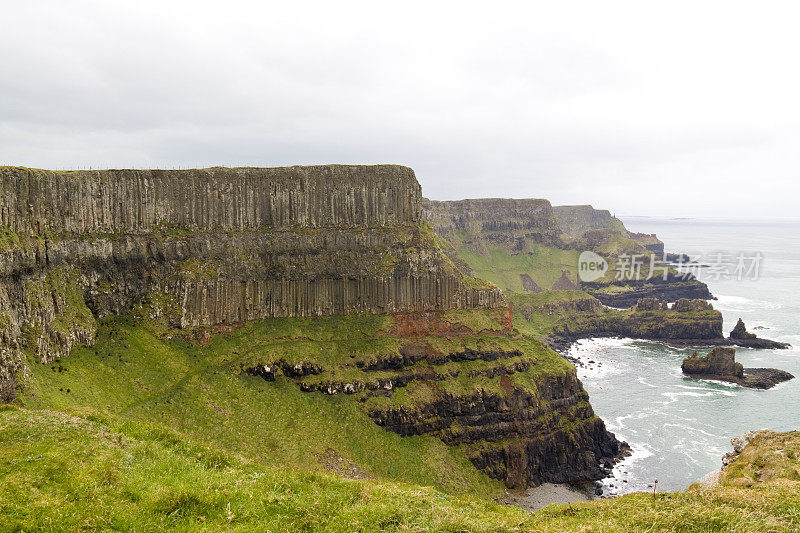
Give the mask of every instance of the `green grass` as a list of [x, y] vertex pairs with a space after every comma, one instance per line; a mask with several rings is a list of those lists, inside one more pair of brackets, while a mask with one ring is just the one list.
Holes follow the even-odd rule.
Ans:
[[[799, 468], [796, 455], [800, 441], [798, 432], [757, 440], [732, 464], [720, 488], [653, 495], [644, 492], [590, 503], [550, 506], [533, 514], [466, 496], [455, 497], [429, 487], [370, 480], [348, 480], [326, 474], [298, 472], [279, 461], [248, 460], [215, 447], [199, 443], [159, 424], [133, 421], [105, 414], [21, 410], [0, 407], [0, 531], [122, 530], [235, 531], [544, 531], [561, 532], [586, 531], [702, 531], [796, 531], [800, 526], [800, 481], [788, 477]], [[735, 484], [741, 473], [759, 471], [766, 456], [768, 465], [780, 463], [768, 480], [756, 482], [746, 489]]]
[[[146, 530], [167, 529], [188, 530], [343, 531], [408, 530], [490, 530], [495, 526], [509, 530], [526, 518], [523, 512], [468, 498], [458, 499], [429, 488], [399, 484], [341, 479], [330, 475], [298, 472], [277, 459], [260, 462], [248, 461], [215, 448], [199, 444], [159, 425], [131, 422], [103, 415], [72, 415], [47, 411], [0, 411], [2, 438], [0, 449], [0, 530]], [[496, 520], [485, 524], [486, 512]]]
[[[368, 473], [380, 478], [433, 486], [449, 492], [492, 496], [502, 491], [502, 485], [479, 472], [459, 449], [448, 447], [432, 436], [402, 438], [377, 426], [353, 396], [301, 392], [296, 382], [280, 376], [274, 383], [241, 372], [242, 367], [285, 359], [289, 362], [312, 361], [325, 368], [328, 378], [355, 371], [354, 360], [368, 361], [382, 354], [396, 353], [398, 340], [379, 333], [391, 325], [391, 317], [371, 315], [314, 319], [276, 319], [247, 324], [229, 334], [215, 335], [205, 347], [178, 339], [163, 340], [148, 328], [123, 317], [102, 322], [95, 347], [75, 347], [69, 357], [47, 366], [29, 361], [32, 373], [19, 399], [27, 408], [69, 411], [86, 408], [140, 423], [158, 422], [192, 439], [213, 444], [229, 452], [270, 463], [286, 464], [302, 471], [323, 469], [317, 458], [330, 448]], [[513, 343], [510, 339], [498, 337], [497, 342]], [[476, 344], [490, 340], [464, 339]]]
[[579, 250], [565, 250], [538, 244], [534, 244], [529, 251], [513, 255], [504, 247], [486, 245], [487, 255], [476, 253], [465, 246], [458, 247], [459, 256], [465, 260], [474, 271], [476, 277], [490, 281], [504, 290], [509, 289], [516, 292], [525, 292], [519, 275], [527, 274], [544, 290], [550, 289], [555, 281], [560, 278], [564, 270], [571, 272], [573, 276], [577, 270]]
[[[516, 329], [526, 336], [543, 337], [561, 331], [566, 327], [571, 331], [577, 331], [590, 326], [604, 320], [615, 312], [599, 305], [595, 298], [582, 291], [546, 291], [534, 294], [507, 293], [507, 297], [514, 310], [513, 324]], [[585, 311], [575, 306], [583, 302], [595, 305], [596, 309]]]

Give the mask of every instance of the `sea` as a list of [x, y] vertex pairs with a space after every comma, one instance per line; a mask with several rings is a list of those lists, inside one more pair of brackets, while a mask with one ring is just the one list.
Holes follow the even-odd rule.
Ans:
[[658, 234], [668, 252], [686, 253], [702, 267], [691, 267], [694, 274], [706, 283], [718, 300], [711, 302], [723, 315], [726, 336], [741, 317], [750, 331], [766, 338], [791, 343], [790, 350], [736, 349], [736, 359], [746, 367], [774, 367], [793, 373], [796, 378], [765, 391], [744, 388], [734, 384], [691, 379], [682, 375], [680, 362], [695, 349], [671, 347], [660, 343], [620, 338], [587, 339], [573, 345], [569, 354], [584, 363], [577, 369], [596, 413], [605, 421], [608, 429], [630, 444], [633, 453], [615, 467], [613, 475], [603, 481], [605, 496], [640, 491], [680, 491], [706, 474], [721, 467], [722, 455], [732, 450], [730, 439], [748, 431], [766, 428], [778, 431], [800, 430], [800, 220], [741, 220], [684, 218], [620, 217], [630, 231]]

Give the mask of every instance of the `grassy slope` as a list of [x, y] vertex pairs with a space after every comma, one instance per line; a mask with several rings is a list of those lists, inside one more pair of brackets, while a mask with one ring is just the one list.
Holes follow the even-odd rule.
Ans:
[[565, 250], [536, 244], [531, 247], [530, 253], [524, 252], [512, 256], [504, 247], [486, 246], [488, 255], [477, 254], [462, 246], [458, 250], [460, 257], [464, 259], [475, 272], [477, 277], [491, 281], [503, 290], [509, 289], [516, 292], [523, 292], [520, 275], [526, 273], [530, 275], [534, 282], [544, 289], [549, 289], [557, 279], [561, 277], [563, 269], [575, 273], [577, 267], [579, 251], [575, 250]]
[[[469, 493], [490, 497], [502, 492], [502, 485], [477, 471], [460, 449], [447, 446], [434, 437], [403, 438], [376, 425], [351, 396], [301, 392], [295, 382], [281, 376], [273, 383], [241, 372], [241, 367], [266, 360], [311, 361], [330, 369], [335, 361], [369, 360], [380, 353], [396, 353], [397, 340], [377, 333], [390, 324], [390, 317], [370, 315], [313, 319], [279, 319], [250, 323], [231, 333], [213, 336], [207, 345], [190, 344], [178, 339], [162, 340], [150, 328], [123, 318], [106, 321], [101, 325], [95, 347], [75, 347], [69, 357], [51, 365], [30, 364], [33, 374], [19, 400], [28, 408], [65, 410], [88, 409], [143, 423], [158, 422], [191, 438], [267, 463], [286, 464], [297, 470], [322, 470], [318, 458], [330, 449], [375, 477], [432, 486], [454, 493]], [[475, 327], [494, 324], [487, 317], [464, 315], [462, 321]]]
[[[605, 308], [592, 312], [577, 311], [571, 308], [570, 303], [582, 300], [595, 300], [592, 296], [582, 291], [546, 291], [536, 294], [506, 294], [508, 299], [515, 309], [513, 320], [514, 327], [524, 334], [538, 337], [542, 337], [553, 334], [561, 325], [567, 324], [575, 329], [588, 320], [595, 320], [611, 313], [622, 314], [629, 311], [615, 311]], [[527, 306], [534, 310], [527, 319], [522, 310]], [[550, 312], [541, 312], [542, 308], [547, 308]]]
[[[597, 502], [550, 507], [533, 514], [466, 497], [453, 497], [430, 488], [367, 480], [346, 480], [323, 474], [309, 474], [245, 459], [191, 441], [182, 434], [157, 425], [128, 421], [109, 415], [78, 416], [55, 412], [0, 408], [0, 530], [66, 530], [89, 529], [145, 530], [168, 528], [186, 530], [469, 531], [796, 531], [800, 526], [800, 466], [796, 457], [800, 449], [800, 432], [756, 439], [732, 466], [722, 488], [670, 494], [638, 494]], [[753, 478], [769, 465], [770, 478], [743, 489], [737, 480]]]

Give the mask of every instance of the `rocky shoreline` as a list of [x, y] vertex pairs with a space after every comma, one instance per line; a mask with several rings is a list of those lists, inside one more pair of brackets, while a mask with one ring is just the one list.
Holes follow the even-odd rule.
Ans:
[[536, 312], [555, 315], [564, 311], [564, 318], [557, 322], [552, 333], [539, 336], [540, 340], [559, 353], [566, 353], [574, 342], [582, 339], [618, 337], [652, 341], [675, 347], [744, 347], [756, 349], [788, 349], [790, 344], [761, 338], [747, 331], [741, 318], [728, 338], [722, 335], [722, 314], [714, 309], [712, 304], [703, 300], [679, 300], [671, 306], [665, 302], [654, 298], [639, 299], [631, 310], [625, 311], [603, 308], [596, 300], [590, 298], [564, 303], [560, 310], [552, 306], [539, 308], [522, 308], [521, 312], [531, 315]]
[[554, 335], [539, 338], [552, 349], [562, 354], [568, 352], [572, 345], [579, 340], [598, 338], [630, 338], [658, 343], [677, 348], [709, 348], [718, 346], [727, 347], [742, 347], [756, 349], [788, 349], [791, 345], [767, 339], [758, 339], [752, 342], [733, 340], [728, 338], [716, 339], [685, 339], [669, 337], [637, 337], [622, 335], [613, 332], [601, 333], [569, 335]]

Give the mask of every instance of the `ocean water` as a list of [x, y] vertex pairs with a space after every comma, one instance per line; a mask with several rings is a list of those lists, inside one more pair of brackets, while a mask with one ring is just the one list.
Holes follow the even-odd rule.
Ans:
[[[750, 331], [762, 337], [792, 343], [790, 350], [758, 350], [737, 348], [737, 360], [747, 367], [773, 367], [788, 371], [798, 377], [766, 391], [752, 390], [731, 384], [694, 380], [683, 376], [680, 367], [683, 358], [694, 350], [675, 348], [656, 343], [626, 339], [597, 339], [581, 341], [573, 346], [570, 354], [585, 363], [578, 370], [596, 413], [604, 419], [609, 429], [632, 446], [633, 454], [615, 468], [613, 476], [604, 481], [607, 495], [652, 489], [653, 482], [658, 479], [658, 490], [680, 490], [721, 465], [722, 455], [731, 450], [730, 439], [749, 430], [765, 428], [782, 431], [800, 428], [800, 221], [747, 221], [700, 219], [663, 219], [644, 217], [622, 217], [629, 230], [658, 234], [669, 252], [683, 252], [713, 267], [701, 269], [699, 276], [719, 299], [712, 304], [723, 313], [726, 336], [741, 316]], [[735, 266], [741, 253], [749, 269], [757, 261], [759, 266], [740, 280]]]

